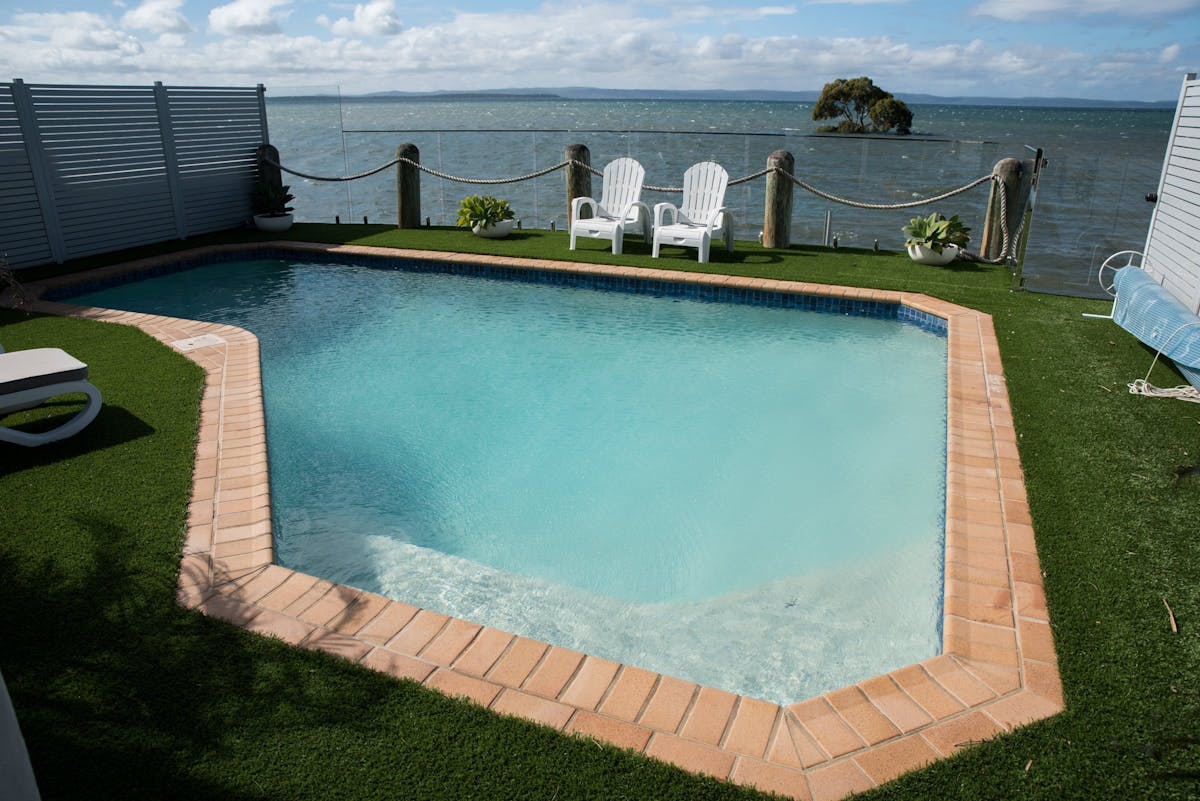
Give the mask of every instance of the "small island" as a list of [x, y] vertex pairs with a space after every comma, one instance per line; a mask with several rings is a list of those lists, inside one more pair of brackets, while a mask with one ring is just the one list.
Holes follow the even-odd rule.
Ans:
[[824, 133], [885, 133], [894, 130], [898, 135], [910, 134], [913, 116], [906, 104], [873, 83], [871, 78], [864, 76], [850, 79], [840, 78], [826, 84], [814, 106], [812, 118], [816, 120], [842, 119], [837, 125], [821, 126], [818, 131]]

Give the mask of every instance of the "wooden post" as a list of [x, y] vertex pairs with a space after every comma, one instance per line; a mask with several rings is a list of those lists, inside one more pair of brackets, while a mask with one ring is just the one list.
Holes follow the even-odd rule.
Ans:
[[[1031, 185], [1032, 173], [1019, 159], [1007, 158], [997, 163], [992, 174], [999, 177], [999, 182], [992, 183], [980, 246], [980, 255], [988, 260], [1015, 256], [1016, 239], [1024, 213], [1024, 209]], [[1000, 217], [1001, 205], [1001, 194], [1003, 192], [1006, 212], [1005, 221], [1009, 234], [1008, 253], [1004, 253], [1004, 235]]]
[[265, 143], [259, 145], [256, 152], [258, 175], [259, 179], [265, 183], [278, 187], [282, 186], [282, 176], [280, 168], [276, 165], [280, 163], [278, 150], [274, 146]]
[[[763, 248], [787, 248], [790, 244], [790, 224], [792, 215], [793, 195], [793, 183], [789, 176], [794, 174], [794, 158], [791, 153], [785, 150], [777, 150], [768, 157], [767, 166], [774, 170], [766, 176], [766, 185], [762, 242]], [[778, 170], [788, 174], [783, 176]]]
[[420, 171], [416, 165], [420, 162], [419, 150], [415, 144], [407, 143], [397, 147], [397, 158], [406, 159], [412, 162], [400, 161], [397, 165], [397, 227], [403, 229], [412, 229], [421, 227], [420, 187]]
[[573, 163], [568, 163], [565, 172], [566, 193], [568, 221], [568, 230], [573, 221], [570, 216], [572, 202], [577, 197], [592, 197], [591, 172], [582, 165], [590, 165], [590, 152], [587, 146], [580, 144], [567, 146], [565, 153], [565, 160]]

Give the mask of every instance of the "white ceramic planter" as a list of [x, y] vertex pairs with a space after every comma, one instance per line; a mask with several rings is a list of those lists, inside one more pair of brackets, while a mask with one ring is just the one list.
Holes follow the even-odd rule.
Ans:
[[497, 222], [487, 228], [482, 228], [478, 225], [472, 227], [472, 232], [479, 236], [486, 238], [503, 238], [508, 236], [512, 231], [515, 225], [515, 220], [510, 219]]
[[264, 214], [254, 215], [254, 224], [258, 230], [266, 232], [281, 232], [286, 231], [292, 227], [293, 223], [293, 214], [288, 214], [275, 216]]
[[919, 263], [933, 265], [944, 265], [954, 260], [959, 255], [959, 246], [952, 244], [944, 245], [940, 254], [919, 244], [906, 246], [911, 259]]

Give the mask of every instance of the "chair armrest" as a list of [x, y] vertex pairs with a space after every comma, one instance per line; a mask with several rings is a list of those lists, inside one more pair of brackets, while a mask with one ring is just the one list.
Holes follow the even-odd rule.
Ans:
[[647, 204], [639, 200], [635, 200], [630, 202], [622, 211], [619, 219], [626, 220], [635, 220], [639, 219], [639, 215], [644, 215], [647, 220], [651, 218], [651, 213]]
[[717, 228], [723, 228], [726, 224], [729, 213], [727, 207], [722, 207], [710, 212], [706, 227], [710, 233]]
[[576, 221], [580, 219], [580, 212], [586, 206], [591, 208], [591, 217], [599, 217], [598, 206], [595, 200], [589, 197], [577, 197], [572, 200], [571, 207], [571, 220]]
[[664, 219], [669, 211], [670, 214], [670, 224], [674, 224], [677, 220], [678, 211], [677, 207], [668, 202], [660, 202], [654, 206], [654, 227], [657, 228], [664, 224]]

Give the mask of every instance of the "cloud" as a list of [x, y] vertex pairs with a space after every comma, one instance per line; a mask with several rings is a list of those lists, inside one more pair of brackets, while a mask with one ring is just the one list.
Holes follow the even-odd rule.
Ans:
[[971, 13], [978, 16], [988, 16], [1005, 21], [1022, 21], [1034, 19], [1055, 20], [1062, 17], [1076, 17], [1104, 15], [1143, 17], [1168, 15], [1200, 8], [1200, 0], [1138, 0], [1134, 3], [1127, 0], [1044, 0], [985, 0], [972, 9]]
[[400, 20], [396, 17], [394, 0], [370, 0], [365, 4], [355, 4], [352, 18], [343, 17], [331, 22], [326, 15], [319, 16], [316, 21], [337, 36], [352, 37], [390, 36], [402, 30]]
[[158, 34], [171, 33], [179, 34], [192, 32], [193, 27], [180, 10], [184, 0], [144, 0], [140, 5], [121, 16], [121, 23], [124, 27], [139, 30], [147, 30]]
[[[74, 63], [92, 63], [111, 59], [115, 63], [139, 54], [143, 48], [133, 36], [113, 27], [103, 16], [87, 12], [51, 12], [47, 13], [18, 13], [13, 16], [13, 24], [3, 29], [9, 41], [25, 43], [29, 49], [21, 48], [24, 58], [46, 59], [63, 64]], [[31, 53], [32, 49], [45, 50], [40, 53]]]
[[[553, 3], [525, 11], [458, 13], [432, 24], [396, 29], [385, 38], [373, 35], [393, 25], [395, 0], [365, 0], [317, 35], [284, 35], [278, 25], [293, 5], [289, 0], [236, 0], [213, 11], [209, 26], [230, 35], [143, 34], [140, 39], [111, 19], [97, 14], [17, 14], [0, 25], [0, 72], [46, 83], [148, 83], [265, 84], [270, 89], [339, 84], [346, 93], [391, 89], [452, 90], [568, 85], [660, 89], [759, 88], [817, 89], [834, 78], [867, 74], [888, 91], [960, 95], [1064, 95], [1129, 98], [1174, 97], [1178, 90], [1178, 59], [1187, 58], [1187, 46], [1078, 49], [987, 37], [972, 41], [881, 36], [833, 37], [780, 31], [798, 26], [776, 24], [766, 36], [732, 29], [722, 34], [692, 12], [716, 14], [716, 7], [647, 6], [621, 0], [598, 0], [587, 6]], [[721, 19], [757, 18], [786, 6], [733, 9]], [[366, 21], [384, 20], [373, 28]]]
[[234, 0], [229, 4], [215, 7], [210, 11], [208, 19], [209, 27], [215, 33], [230, 36], [263, 35], [281, 32], [280, 22], [290, 14], [291, 0]]

